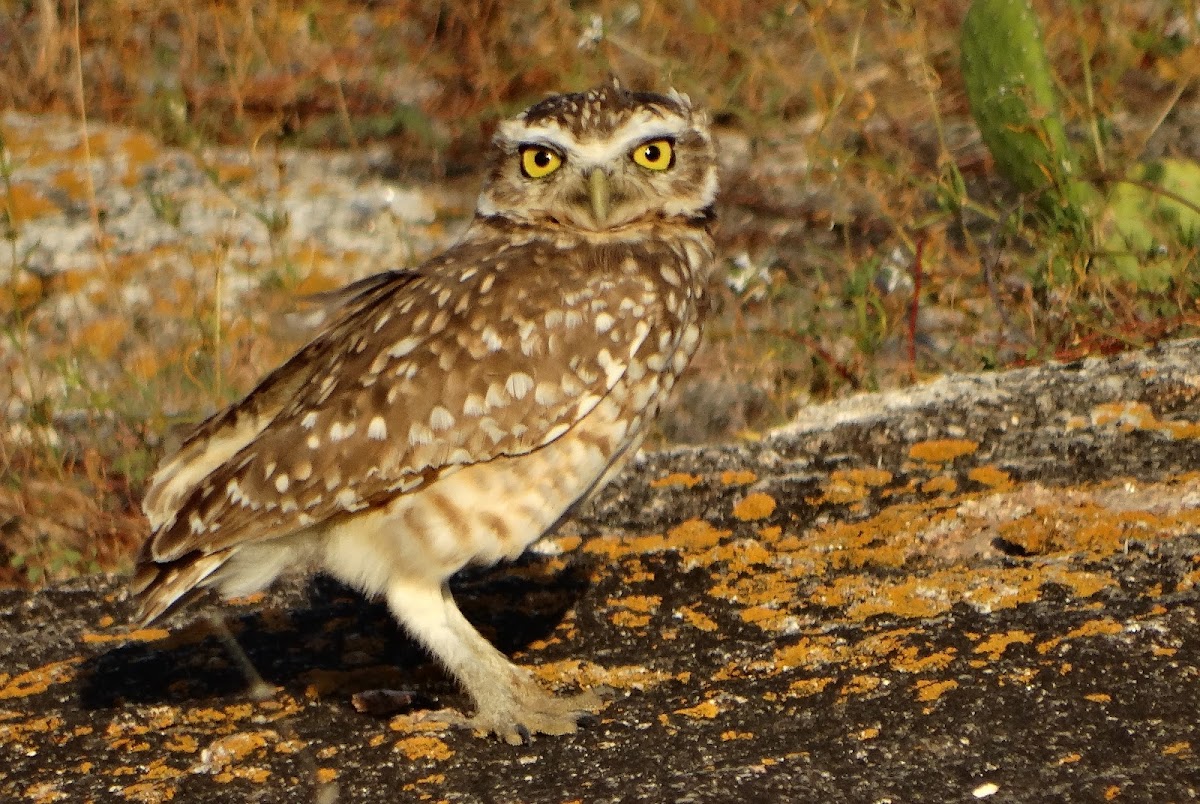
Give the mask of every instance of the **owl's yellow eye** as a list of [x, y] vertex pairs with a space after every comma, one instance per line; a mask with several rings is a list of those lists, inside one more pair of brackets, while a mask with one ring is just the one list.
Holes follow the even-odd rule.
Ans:
[[562, 163], [562, 157], [556, 152], [548, 147], [536, 145], [530, 145], [520, 148], [521, 168], [525, 176], [535, 179], [539, 179], [549, 175], [559, 168]]
[[664, 171], [671, 167], [674, 163], [673, 143], [668, 139], [654, 139], [638, 145], [631, 153], [632, 160], [641, 167], [656, 171]]

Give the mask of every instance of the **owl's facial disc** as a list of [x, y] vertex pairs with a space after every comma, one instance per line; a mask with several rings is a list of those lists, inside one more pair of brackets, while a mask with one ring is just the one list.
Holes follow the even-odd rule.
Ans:
[[681, 191], [694, 192], [694, 187], [681, 188], [670, 174], [676, 166], [676, 139], [688, 135], [681, 122], [635, 118], [607, 139], [576, 140], [571, 132], [548, 126], [524, 134], [534, 133], [538, 140], [522, 144], [513, 158], [525, 183], [524, 197], [530, 213], [542, 213], [542, 218], [591, 231], [601, 231], [621, 226], [645, 217], [659, 214], [669, 201], [677, 199]]
[[556, 96], [499, 125], [495, 140], [497, 151], [490, 178], [476, 210], [483, 217], [498, 216], [529, 224], [560, 225], [596, 233], [666, 218], [704, 218], [710, 213], [716, 190], [716, 167], [707, 115], [693, 110], [686, 96], [671, 94], [631, 93], [612, 83], [586, 93]]

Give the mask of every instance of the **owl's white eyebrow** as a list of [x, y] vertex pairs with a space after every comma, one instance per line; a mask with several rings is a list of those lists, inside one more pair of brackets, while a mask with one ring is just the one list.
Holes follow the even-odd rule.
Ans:
[[579, 165], [603, 164], [622, 156], [638, 144], [653, 139], [673, 139], [679, 135], [680, 129], [657, 119], [651, 120], [635, 118], [615, 132], [610, 139], [580, 142], [568, 131], [556, 126], [541, 126], [526, 128], [515, 128], [510, 133], [523, 144], [536, 144], [551, 148], [569, 157], [572, 162]]

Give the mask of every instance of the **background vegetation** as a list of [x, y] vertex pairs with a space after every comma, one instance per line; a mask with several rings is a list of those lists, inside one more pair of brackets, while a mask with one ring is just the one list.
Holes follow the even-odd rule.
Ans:
[[[1000, 177], [969, 113], [961, 70], [959, 34], [966, 3], [742, 0], [685, 3], [545, 0], [441, 2], [0, 1], [0, 110], [69, 117], [81, 130], [115, 123], [148, 133], [144, 148], [176, 147], [209, 165], [213, 147], [335, 149], [354, 153], [385, 146], [384, 175], [400, 187], [447, 187], [469, 199], [431, 223], [432, 240], [445, 243], [466, 222], [482, 149], [496, 121], [549, 92], [586, 88], [612, 72], [638, 88], [677, 87], [714, 111], [724, 158], [720, 238], [724, 276], [708, 342], [662, 431], [663, 440], [751, 438], [815, 400], [905, 384], [950, 370], [978, 370], [1127, 349], [1198, 330], [1200, 269], [1195, 238], [1152, 243], [1121, 271], [1096, 270], [1113, 248], [1100, 227], [1063, 225], [1040, 201]], [[14, 174], [39, 145], [0, 116], [0, 231], [7, 243], [0, 286], [0, 583], [34, 583], [79, 572], [126, 567], [146, 528], [135, 503], [174, 419], [196, 419], [245, 390], [303, 338], [278, 326], [298, 295], [356, 278], [282, 247], [275, 262], [251, 275], [239, 305], [229, 304], [223, 271], [239, 269], [228, 243], [182, 254], [193, 279], [161, 288], [137, 260], [108, 259], [115, 237], [87, 184], [60, 188], [89, 201], [99, 268], [45, 272], [15, 245], [40, 201]], [[1080, 175], [1105, 194], [1138, 163], [1158, 156], [1200, 158], [1200, 19], [1191, 0], [1137, 0], [1120, 3], [1042, 0], [1033, 4], [1043, 32], [1053, 87]], [[290, 224], [271, 201], [279, 186], [256, 186], [255, 214], [281, 244]], [[107, 159], [106, 140], [97, 135], [55, 158], [89, 164]], [[163, 302], [135, 320], [122, 305], [134, 285]], [[182, 226], [171, 197], [137, 185], [163, 220]], [[248, 178], [213, 166], [210, 181], [221, 188]], [[61, 313], [85, 296], [88, 315]]]

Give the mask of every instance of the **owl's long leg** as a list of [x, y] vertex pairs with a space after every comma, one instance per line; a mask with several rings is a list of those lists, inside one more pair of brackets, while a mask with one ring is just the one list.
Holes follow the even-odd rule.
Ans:
[[467, 723], [471, 727], [494, 733], [510, 744], [526, 743], [532, 734], [564, 734], [574, 732], [579, 720], [600, 708], [600, 699], [591, 692], [565, 697], [557, 697], [543, 690], [526, 671], [514, 664], [482, 636], [461, 613], [453, 599], [448, 584], [414, 579], [402, 579], [391, 582], [387, 594], [388, 605], [402, 625], [435, 656], [469, 694], [477, 711]]

